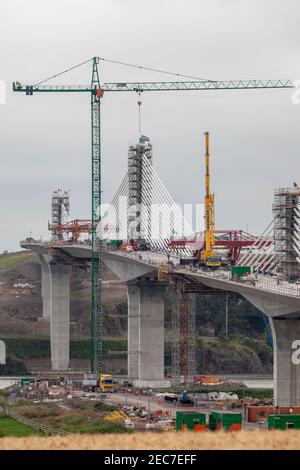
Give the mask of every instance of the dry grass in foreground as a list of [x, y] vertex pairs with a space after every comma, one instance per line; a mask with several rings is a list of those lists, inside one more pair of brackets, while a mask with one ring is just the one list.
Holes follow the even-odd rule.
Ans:
[[16, 449], [47, 450], [102, 450], [166, 450], [202, 450], [206, 449], [211, 450], [229, 449], [238, 450], [295, 450], [300, 449], [300, 431], [288, 430], [290, 431], [276, 431], [266, 432], [262, 431], [226, 433], [221, 432], [213, 433], [208, 432], [200, 433], [187, 432], [179, 434], [175, 433], [152, 434], [148, 433], [138, 433], [122, 435], [107, 434], [105, 435], [75, 435], [68, 437], [46, 437], [0, 438], [0, 450]]

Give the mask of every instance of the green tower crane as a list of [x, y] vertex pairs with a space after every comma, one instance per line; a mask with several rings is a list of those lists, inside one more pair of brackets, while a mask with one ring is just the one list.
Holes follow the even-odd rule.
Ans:
[[[177, 81], [133, 82], [125, 82], [105, 83], [101, 88], [98, 68], [99, 60], [106, 60], [99, 57], [95, 57], [53, 76], [34, 85], [23, 85], [19, 82], [13, 82], [13, 91], [26, 93], [29, 97], [36, 93], [89, 93], [91, 98], [91, 137], [92, 191], [92, 302], [90, 326], [91, 332], [90, 350], [91, 370], [94, 374], [102, 372], [102, 294], [102, 249], [101, 238], [96, 230], [101, 218], [101, 118], [100, 114], [102, 93], [113, 92], [133, 92], [140, 93], [145, 92], [168, 91], [240, 90], [249, 89], [274, 89], [295, 88], [291, 80], [244, 80], [222, 81], [205, 80]], [[92, 62], [92, 77], [90, 85], [43, 85], [47, 81], [89, 62]], [[140, 66], [133, 66], [139, 69], [148, 69]], [[118, 63], [122, 65], [133, 65], [122, 63]], [[170, 74], [179, 76], [181, 74]]]

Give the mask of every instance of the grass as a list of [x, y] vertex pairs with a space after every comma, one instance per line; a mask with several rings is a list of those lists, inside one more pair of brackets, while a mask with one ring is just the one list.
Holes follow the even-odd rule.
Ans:
[[17, 410], [17, 413], [27, 418], [32, 420], [36, 419], [38, 421], [42, 418], [44, 418], [50, 416], [54, 416], [58, 413], [49, 412], [51, 411], [45, 406], [41, 405], [32, 405], [30, 406], [19, 406]]
[[[54, 409], [40, 404], [36, 405], [31, 403], [26, 400], [20, 400], [15, 406], [17, 413], [28, 418], [49, 426], [53, 428], [64, 430], [72, 433], [87, 434], [95, 434], [99, 433], [103, 434], [110, 433], [124, 433], [128, 432], [127, 428], [122, 423], [108, 422], [103, 419], [107, 414], [116, 409], [116, 408], [101, 402], [87, 403], [83, 403], [81, 407], [72, 411], [64, 411], [60, 409]], [[1, 430], [1, 422], [0, 425]]]
[[81, 433], [93, 434], [102, 433], [100, 434], [109, 433], [124, 433], [129, 432], [124, 425], [120, 423], [108, 422], [101, 420], [94, 419], [84, 416], [68, 416], [64, 418], [62, 429], [72, 433]]
[[18, 252], [4, 254], [0, 254], [0, 270], [9, 269], [14, 268], [20, 264], [36, 259], [34, 254], [31, 253], [27, 251], [22, 251]]
[[30, 427], [18, 422], [7, 416], [0, 416], [0, 437], [5, 437], [9, 436], [14, 437], [22, 437], [34, 435], [43, 436], [44, 434]]
[[95, 410], [97, 410], [99, 412], [111, 412], [117, 409], [114, 406], [110, 405], [107, 404], [100, 401], [97, 401], [94, 406]]

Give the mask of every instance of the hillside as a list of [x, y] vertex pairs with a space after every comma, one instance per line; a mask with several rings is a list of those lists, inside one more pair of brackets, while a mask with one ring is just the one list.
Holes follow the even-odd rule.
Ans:
[[[0, 338], [6, 340], [9, 360], [7, 366], [0, 366], [1, 375], [50, 368], [49, 323], [42, 320], [42, 300], [40, 296], [41, 283], [39, 262], [35, 255], [23, 251], [0, 255]], [[210, 373], [247, 373], [272, 372], [272, 349], [267, 345], [261, 313], [244, 299], [232, 293], [229, 299], [229, 337], [225, 340], [225, 305], [223, 295], [206, 295], [197, 297], [196, 325], [197, 341], [197, 368], [199, 372]], [[125, 351], [127, 347], [127, 302], [126, 289], [113, 273], [104, 267], [103, 286], [104, 338], [104, 348], [107, 369], [121, 373], [126, 373], [126, 355], [112, 351]], [[90, 272], [77, 268], [71, 275], [71, 368], [87, 368], [89, 349], [89, 320], [91, 289]], [[165, 358], [166, 368], [170, 368], [171, 358], [171, 311], [173, 291], [169, 288], [166, 298], [165, 319], [166, 335]]]

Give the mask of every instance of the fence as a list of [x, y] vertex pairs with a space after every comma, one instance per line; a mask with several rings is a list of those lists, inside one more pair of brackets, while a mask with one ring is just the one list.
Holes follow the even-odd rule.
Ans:
[[41, 431], [49, 435], [55, 435], [68, 436], [72, 434], [70, 433], [62, 430], [54, 429], [49, 426], [39, 423], [38, 423], [27, 418], [12, 411], [7, 407], [5, 407], [5, 411], [7, 415], [13, 419], [38, 431]]

